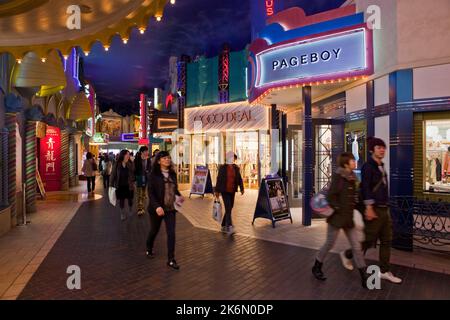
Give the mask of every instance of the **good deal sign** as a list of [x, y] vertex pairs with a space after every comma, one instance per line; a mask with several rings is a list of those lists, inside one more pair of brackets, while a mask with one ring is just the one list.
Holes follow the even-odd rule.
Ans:
[[366, 28], [360, 28], [341, 32], [320, 37], [294, 42], [273, 47], [256, 54], [256, 67], [257, 73], [255, 87], [257, 88], [283, 84], [304, 83], [308, 81], [315, 81], [333, 79], [340, 77], [352, 76], [370, 73], [373, 68], [372, 63], [371, 48], [368, 42]]

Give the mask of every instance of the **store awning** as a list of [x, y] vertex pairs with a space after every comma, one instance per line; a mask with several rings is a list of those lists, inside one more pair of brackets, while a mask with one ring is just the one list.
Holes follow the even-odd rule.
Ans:
[[82, 120], [86, 120], [92, 117], [91, 105], [90, 105], [89, 101], [84, 92], [79, 92], [75, 97], [73, 102], [72, 103], [69, 108], [68, 117], [69, 119], [77, 121]]
[[20, 88], [34, 88], [38, 89], [37, 96], [47, 96], [55, 93], [63, 89], [66, 85], [66, 80], [62, 61], [57, 51], [52, 50], [44, 61], [36, 53], [32, 52], [27, 53], [20, 63], [15, 65], [12, 78], [12, 86]]
[[69, 0], [2, 0], [0, 4], [0, 53], [8, 52], [14, 55], [16, 59], [23, 59], [28, 52], [34, 52], [40, 59], [47, 57], [47, 53], [52, 49], [58, 49], [64, 55], [69, 55], [72, 47], [80, 46], [86, 52], [90, 51], [91, 46], [97, 41], [109, 46], [114, 35], [118, 34], [124, 39], [128, 39], [133, 28], [146, 28], [150, 17], [154, 17], [158, 20], [162, 19], [164, 7], [170, 0], [110, 0], [106, 1], [92, 0], [77, 1]]

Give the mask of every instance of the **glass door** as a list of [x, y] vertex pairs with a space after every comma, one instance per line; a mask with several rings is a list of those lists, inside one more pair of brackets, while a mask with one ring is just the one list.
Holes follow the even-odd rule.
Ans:
[[291, 206], [301, 206], [302, 194], [302, 167], [303, 161], [302, 154], [303, 136], [301, 126], [288, 126], [288, 171], [290, 196]]
[[238, 161], [237, 163], [240, 167], [242, 177], [244, 181], [244, 188], [258, 188], [258, 179], [259, 181], [258, 172], [258, 133], [254, 131], [252, 132], [235, 132], [235, 148], [234, 152], [238, 155]]

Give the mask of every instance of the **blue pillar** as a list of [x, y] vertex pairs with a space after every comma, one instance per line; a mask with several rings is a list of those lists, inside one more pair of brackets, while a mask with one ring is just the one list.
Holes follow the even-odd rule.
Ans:
[[[366, 100], [367, 108], [366, 115], [367, 129], [366, 136], [369, 137], [373, 137], [375, 134], [375, 122], [374, 118], [375, 106], [375, 102], [374, 81], [372, 80], [366, 83]], [[367, 160], [370, 156], [370, 154], [368, 148], [365, 149], [367, 149], [366, 153]]]
[[306, 86], [302, 88], [303, 112], [304, 113], [303, 120], [303, 154], [302, 152], [303, 162], [302, 174], [303, 180], [303, 205], [302, 224], [305, 226], [310, 226], [312, 218], [312, 210], [310, 206], [310, 203], [313, 192], [313, 142], [312, 106], [312, 93], [311, 86]]
[[412, 211], [405, 211], [401, 209], [401, 203], [410, 200], [413, 195], [413, 174], [414, 142], [413, 119], [413, 110], [409, 107], [402, 107], [402, 103], [413, 101], [413, 71], [409, 69], [395, 72], [389, 75], [390, 98], [391, 110], [389, 115], [390, 117], [390, 197], [394, 204], [391, 209], [391, 214], [393, 222], [393, 247], [402, 250], [412, 251], [413, 247], [413, 218]]

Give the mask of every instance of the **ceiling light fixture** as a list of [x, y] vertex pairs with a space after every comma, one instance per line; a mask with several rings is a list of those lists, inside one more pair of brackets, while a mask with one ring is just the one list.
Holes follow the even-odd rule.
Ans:
[[174, 4], [175, 6], [176, 0], [170, 0], [170, 2], [173, 6]]
[[44, 64], [46, 62], [46, 58], [41, 58], [41, 60]]
[[122, 40], [124, 44], [127, 44], [128, 40], [127, 38], [123, 38]]
[[141, 27], [139, 28], [140, 34], [144, 34], [146, 30], [146, 28], [145, 27]]
[[157, 21], [160, 22], [162, 20], [162, 16], [161, 15], [157, 15], [155, 16]]

